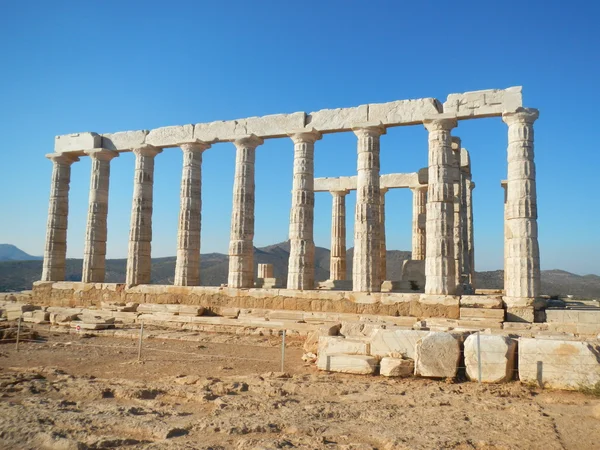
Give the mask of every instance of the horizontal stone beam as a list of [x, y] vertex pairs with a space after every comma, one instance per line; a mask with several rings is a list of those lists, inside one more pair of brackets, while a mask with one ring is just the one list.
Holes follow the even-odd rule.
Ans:
[[504, 112], [512, 112], [522, 105], [521, 87], [514, 87], [503, 90], [488, 90], [449, 95], [447, 101], [442, 105], [437, 99], [431, 98], [404, 100], [375, 104], [367, 104], [349, 108], [327, 109], [309, 113], [301, 112], [271, 115], [234, 120], [164, 127], [151, 130], [140, 130], [101, 134], [86, 132], [57, 136], [55, 140], [55, 152], [67, 152], [82, 156], [86, 150], [102, 148], [118, 151], [129, 151], [147, 144], [161, 148], [176, 147], [184, 144], [202, 141], [207, 143], [228, 142], [253, 134], [263, 139], [284, 137], [303, 129], [324, 133], [345, 132], [360, 124], [374, 124], [389, 127], [420, 124], [426, 118], [431, 118], [443, 113], [453, 115], [460, 119], [468, 119], [480, 117], [500, 116]]
[[[420, 173], [398, 173], [394, 174], [385, 174], [380, 176], [380, 187], [385, 189], [408, 188], [413, 188], [427, 183], [427, 178], [423, 184], [423, 178]], [[357, 176], [349, 176], [347, 177], [335, 177], [315, 178], [314, 183], [314, 192], [324, 192], [347, 191], [356, 190], [357, 180]]]

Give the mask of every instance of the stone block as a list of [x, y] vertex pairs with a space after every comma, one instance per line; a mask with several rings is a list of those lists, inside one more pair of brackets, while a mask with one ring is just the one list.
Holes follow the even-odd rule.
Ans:
[[435, 98], [424, 98], [413, 100], [403, 100], [378, 104], [369, 104], [367, 121], [372, 122], [381, 123], [384, 125], [409, 125], [422, 123], [425, 118], [442, 112], [442, 105]]
[[502, 309], [503, 307], [502, 295], [462, 295], [460, 299], [460, 304], [462, 310], [463, 307], [472, 308], [479, 308], [498, 309]]
[[323, 281], [317, 282], [317, 289], [322, 290], [330, 290], [351, 291], [352, 289], [352, 280], [327, 280]]
[[304, 311], [274, 310], [272, 310], [267, 312], [265, 317], [269, 320], [285, 320], [304, 321]]
[[407, 377], [413, 375], [414, 371], [414, 361], [410, 359], [404, 359], [389, 357], [383, 357], [380, 362], [380, 375], [388, 377]]
[[309, 353], [318, 354], [318, 345], [320, 337], [337, 336], [341, 328], [341, 324], [337, 323], [333, 324], [323, 325], [317, 329], [308, 334], [303, 347], [304, 351]]
[[522, 382], [534, 382], [544, 387], [559, 389], [578, 389], [585, 386], [590, 387], [600, 383], [600, 340], [582, 342], [560, 339], [520, 338], [518, 355], [519, 367], [519, 377]]
[[245, 119], [246, 134], [254, 134], [260, 137], [279, 137], [286, 136], [291, 132], [304, 128], [306, 115], [303, 111], [290, 114], [282, 114], [270, 115], [259, 117], [252, 117]]
[[381, 357], [385, 357], [393, 355], [401, 355], [406, 358], [415, 359], [416, 347], [418, 341], [428, 335], [429, 331], [413, 330], [391, 330], [379, 329], [374, 331], [370, 337], [370, 352], [371, 356]]
[[522, 106], [522, 87], [512, 87], [502, 90], [493, 89], [452, 94], [449, 95], [443, 105], [443, 109], [444, 113], [455, 113], [458, 119], [466, 119], [478, 117], [484, 117], [501, 116], [503, 112], [513, 112]]
[[75, 322], [70, 322], [70, 327], [73, 328], [77, 329], [78, 326], [80, 328], [78, 329], [87, 330], [102, 330], [107, 329], [114, 328], [114, 324], [108, 323], [85, 323], [77, 321]]
[[76, 133], [65, 135], [56, 136], [54, 150], [59, 153], [78, 152], [99, 148], [101, 148], [101, 136], [96, 133], [90, 132], [84, 132], [80, 133]]
[[460, 319], [470, 319], [474, 318], [485, 319], [495, 319], [500, 321], [504, 321], [504, 310], [502, 309], [471, 308], [465, 307], [460, 307]]
[[350, 354], [330, 354], [322, 358], [318, 358], [317, 363], [317, 369], [335, 372], [366, 375], [375, 373], [377, 363], [377, 359], [369, 356]]
[[350, 339], [338, 336], [319, 336], [317, 351], [318, 358], [317, 363], [325, 364], [326, 358], [328, 355], [335, 354], [369, 355], [369, 344], [366, 340]]
[[522, 322], [533, 323], [535, 314], [533, 306], [529, 307], [527, 305], [523, 307], [507, 307], [506, 312], [505, 321], [510, 322]]
[[195, 141], [214, 142], [232, 141], [243, 136], [247, 135], [245, 120], [232, 120], [230, 121], [218, 121], [207, 123], [203, 123], [195, 124], [193, 136]]
[[348, 338], [357, 337], [367, 337], [371, 335], [376, 329], [381, 329], [384, 324], [371, 323], [367, 323], [360, 321], [343, 321], [341, 323], [340, 334]]
[[368, 121], [368, 105], [360, 105], [362, 106], [348, 108], [326, 109], [311, 113], [306, 116], [306, 128], [313, 129], [324, 132], [333, 132], [337, 131], [350, 130], [354, 125], [364, 123]]
[[128, 131], [105, 134], [101, 135], [101, 148], [118, 151], [130, 150], [142, 147], [145, 143], [145, 139], [148, 134], [148, 130], [139, 130], [135, 131]]
[[114, 323], [115, 319], [114, 317], [108, 317], [103, 315], [99, 315], [87, 313], [82, 314], [78, 315], [79, 320], [84, 323], [89, 324], [110, 324]]
[[417, 341], [415, 361], [415, 374], [425, 377], [442, 378], [452, 378], [456, 376], [460, 354], [460, 348], [459, 343], [455, 337], [448, 333], [444, 332], [431, 332]]
[[[516, 341], [507, 337], [494, 335], [488, 335], [480, 334], [479, 339], [480, 343], [481, 363], [481, 381], [488, 383], [497, 383], [509, 381], [513, 378], [515, 363], [515, 359]], [[464, 345], [464, 354], [467, 377], [476, 382], [479, 378], [477, 339], [477, 334], [471, 334], [466, 339]]]
[[162, 148], [167, 147], [175, 147], [182, 144], [195, 142], [194, 137], [194, 125], [189, 125], [164, 127], [151, 130], [148, 133], [144, 144]]

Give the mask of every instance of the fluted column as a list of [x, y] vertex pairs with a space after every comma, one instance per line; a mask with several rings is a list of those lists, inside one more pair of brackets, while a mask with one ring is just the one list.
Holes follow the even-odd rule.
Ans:
[[387, 262], [386, 255], [387, 251], [386, 246], [386, 239], [385, 216], [385, 195], [389, 189], [385, 188], [380, 188], [380, 194], [381, 198], [380, 203], [380, 237], [380, 274], [381, 282], [386, 281], [387, 269]]
[[475, 187], [475, 183], [470, 180], [467, 180], [467, 222], [468, 244], [469, 269], [470, 271], [470, 283], [471, 287], [474, 291], [476, 287], [475, 266], [474, 253], [474, 239], [473, 216], [473, 211], [472, 192]]
[[290, 241], [290, 253], [288, 267], [287, 289], [305, 290], [314, 289], [314, 259], [315, 247], [313, 237], [314, 215], [314, 147], [315, 141], [321, 138], [320, 132], [312, 131], [294, 133], [291, 137], [294, 143], [294, 157], [292, 203], [290, 217], [289, 237]]
[[380, 269], [380, 222], [379, 218], [381, 197], [380, 190], [380, 136], [385, 133], [385, 128], [381, 126], [368, 126], [353, 129], [358, 138], [357, 179], [357, 192], [355, 222], [353, 269], [353, 291], [366, 292], [379, 292], [381, 288]]
[[537, 110], [521, 108], [516, 112], [503, 114], [503, 120], [508, 126], [508, 162], [507, 195], [505, 220], [507, 236], [505, 270], [506, 274], [505, 301], [508, 307], [532, 306], [535, 298], [539, 295], [540, 285], [540, 267], [537, 220], [537, 200], [534, 155], [534, 134], [533, 125], [539, 114]]
[[428, 159], [428, 179], [426, 235], [426, 258], [425, 267], [426, 283], [425, 294], [453, 295], [456, 291], [453, 230], [454, 222], [453, 153], [451, 146], [451, 131], [457, 124], [456, 118], [425, 119], [424, 125], [429, 132], [428, 142], [429, 146]]
[[183, 164], [180, 194], [180, 206], [177, 245], [177, 255], [175, 271], [174, 285], [181, 286], [196, 286], [200, 284], [200, 259], [201, 237], [201, 210], [202, 206], [201, 187], [202, 153], [209, 148], [210, 144], [198, 143], [181, 145], [183, 156]]
[[262, 138], [252, 135], [234, 141], [236, 148], [236, 162], [233, 192], [233, 202], [229, 250], [229, 263], [228, 286], [235, 288], [253, 288], [254, 278], [253, 254], [254, 220], [255, 192], [255, 155], [256, 147], [264, 142]]
[[460, 170], [461, 148], [461, 138], [452, 136], [452, 149], [453, 153], [452, 166], [453, 192], [454, 215], [453, 222], [453, 233], [454, 253], [456, 294], [461, 294], [463, 289], [463, 269], [462, 246], [462, 228], [461, 205], [461, 174]]
[[66, 251], [66, 239], [68, 223], [68, 198], [71, 168], [71, 164], [80, 160], [75, 156], [71, 156], [67, 154], [52, 153], [45, 156], [53, 162], [47, 224], [46, 239], [44, 253], [43, 267], [41, 281], [63, 281], [65, 277]]
[[110, 162], [113, 158], [118, 156], [118, 152], [104, 149], [86, 151], [91, 160], [91, 174], [87, 223], [85, 239], [82, 278], [82, 282], [105, 282], [105, 267], [107, 231], [108, 198], [109, 192]]
[[507, 203], [508, 195], [507, 184], [507, 180], [502, 180], [500, 184], [503, 189], [504, 199], [504, 215], [503, 244], [503, 257], [504, 279], [504, 288], [507, 284], [507, 273], [506, 266], [507, 268], [508, 244], [508, 236], [509, 234], [507, 216]]
[[330, 280], [346, 280], [346, 210], [345, 197], [349, 191], [344, 190], [340, 191], [332, 191], [332, 217], [331, 240], [330, 273]]
[[411, 188], [413, 195], [413, 207], [412, 230], [412, 260], [425, 260], [426, 252], [426, 215], [427, 193], [428, 185]]
[[149, 284], [151, 280], [151, 251], [152, 229], [153, 193], [154, 165], [154, 157], [163, 150], [152, 146], [146, 146], [132, 150], [136, 159], [135, 163], [133, 196], [128, 255], [126, 275], [126, 285], [131, 286], [141, 284]]
[[469, 222], [469, 211], [470, 205], [469, 201], [470, 191], [470, 180], [471, 176], [470, 167], [470, 160], [469, 155], [466, 149], [461, 148], [460, 175], [460, 181], [461, 185], [460, 192], [460, 221], [461, 225], [460, 230], [461, 269], [462, 283], [471, 293], [473, 288], [471, 281], [471, 276], [472, 272], [471, 268], [470, 249]]

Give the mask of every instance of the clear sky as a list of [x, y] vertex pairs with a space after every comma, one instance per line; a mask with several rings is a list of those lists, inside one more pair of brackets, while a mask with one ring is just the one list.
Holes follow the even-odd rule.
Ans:
[[[425, 97], [444, 99], [450, 93], [523, 85], [525, 106], [539, 108], [540, 118], [535, 125], [541, 268], [600, 274], [600, 150], [597, 143], [600, 66], [600, 3], [592, 1], [377, 1], [115, 1], [48, 1], [2, 0], [0, 7], [0, 126], [2, 149], [0, 163], [0, 243], [11, 243], [31, 254], [43, 254], [51, 165], [44, 155], [53, 151], [54, 136], [80, 131], [111, 132], [301, 111]], [[503, 193], [499, 182], [506, 177], [507, 126], [498, 118], [461, 122], [454, 132], [471, 152], [474, 182], [475, 246], [477, 271], [503, 268]], [[269, 140], [256, 151], [256, 247], [287, 240], [292, 180], [293, 144], [289, 138]], [[204, 153], [202, 252], [227, 252], [230, 220], [235, 149], [232, 143], [221, 143]], [[182, 156], [176, 147], [156, 156], [153, 257], [175, 255]], [[127, 152], [111, 162], [108, 245], [108, 258], [126, 258], [133, 182], [133, 155]], [[422, 126], [392, 128], [382, 139], [382, 173], [411, 172], [427, 165], [427, 133]], [[68, 245], [68, 257], [82, 258], [90, 173], [90, 158], [84, 158], [72, 167]], [[316, 146], [316, 177], [356, 174], [356, 137], [351, 133], [326, 135]], [[394, 190], [386, 195], [388, 249], [411, 250], [411, 191]], [[319, 192], [316, 196], [315, 243], [330, 248], [331, 195]], [[348, 195], [348, 247], [352, 246], [352, 223], [355, 195]]]

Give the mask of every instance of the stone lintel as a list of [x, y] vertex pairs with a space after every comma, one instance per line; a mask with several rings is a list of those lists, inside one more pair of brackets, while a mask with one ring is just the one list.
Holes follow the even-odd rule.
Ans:
[[498, 117], [507, 112], [515, 112], [518, 108], [522, 107], [522, 87], [518, 86], [500, 90], [496, 89], [476, 91], [453, 94], [449, 95], [443, 105], [443, 109], [444, 113], [452, 113], [456, 115], [457, 119], [466, 119], [490, 117]]
[[[356, 190], [357, 180], [357, 176], [349, 176], [347, 177], [333, 177], [315, 178], [314, 183], [314, 192], [325, 192], [348, 191]], [[380, 176], [380, 189], [415, 188], [422, 186], [419, 181], [419, 175], [416, 173], [400, 173], [396, 174], [385, 174]]]

